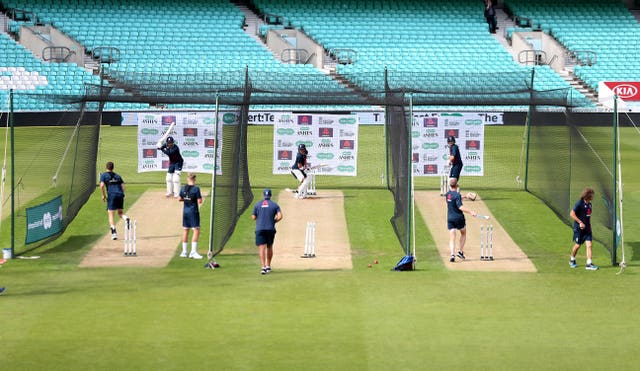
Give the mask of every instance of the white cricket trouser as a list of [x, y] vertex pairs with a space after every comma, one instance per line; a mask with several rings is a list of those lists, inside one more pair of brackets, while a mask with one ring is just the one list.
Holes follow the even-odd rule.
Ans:
[[291, 172], [296, 178], [297, 179], [301, 182], [297, 189], [298, 195], [298, 197], [306, 197], [308, 186], [310, 181], [310, 177], [305, 174], [303, 170], [297, 169], [293, 169]]

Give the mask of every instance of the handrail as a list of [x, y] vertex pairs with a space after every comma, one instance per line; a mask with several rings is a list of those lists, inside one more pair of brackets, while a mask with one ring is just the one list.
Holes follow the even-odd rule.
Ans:
[[37, 19], [37, 18], [34, 12], [26, 10], [24, 10], [16, 8], [9, 8], [8, 10], [8, 14], [11, 19], [15, 21], [30, 21], [35, 23]]
[[358, 58], [357, 51], [353, 49], [347, 48], [334, 48], [329, 50], [329, 55], [335, 59], [339, 64], [352, 64], [356, 62]]
[[91, 54], [92, 59], [99, 61], [100, 63], [104, 63], [108, 64], [120, 61], [120, 51], [118, 48], [106, 46], [99, 46], [92, 49]]
[[305, 64], [310, 58], [308, 50], [302, 49], [292, 48], [282, 49], [280, 56], [281, 61], [285, 63], [295, 62], [296, 64], [300, 64], [303, 59]]
[[570, 58], [575, 61], [577, 65], [584, 66], [591, 66], [597, 64], [597, 53], [593, 51], [589, 50], [573, 50], [569, 52]]
[[263, 13], [262, 15], [261, 13], [261, 18], [264, 23], [268, 25], [286, 25], [286, 18], [283, 16], [275, 14], [267, 13]]
[[60, 63], [61, 62], [66, 62], [76, 53], [69, 48], [62, 46], [49, 46], [42, 49], [42, 59], [45, 61], [52, 61]]
[[307, 59], [302, 63], [304, 64], [309, 64], [309, 62], [315, 55], [316, 57], [316, 53], [315, 52], [311, 54], [310, 54]]
[[[545, 51], [530, 49], [526, 49], [518, 53], [518, 62], [528, 65], [531, 63], [534, 65], [540, 65], [547, 64], [547, 55]], [[523, 61], [523, 56], [525, 57]]]

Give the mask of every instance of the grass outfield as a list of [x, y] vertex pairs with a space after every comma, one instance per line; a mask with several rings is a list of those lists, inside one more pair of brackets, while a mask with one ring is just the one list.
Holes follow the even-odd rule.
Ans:
[[[389, 222], [394, 207], [390, 192], [380, 189], [345, 189], [345, 208], [354, 264], [353, 271], [327, 271], [277, 272], [261, 277], [253, 239], [253, 223], [247, 214], [242, 217], [232, 238], [219, 260], [221, 270], [204, 270], [202, 261], [174, 259], [167, 268], [77, 268], [82, 257], [104, 233], [107, 218], [97, 191], [61, 238], [39, 250], [40, 260], [12, 260], [0, 268], [0, 285], [9, 288], [0, 299], [0, 312], [4, 317], [0, 332], [2, 369], [42, 369], [281, 369], [387, 370], [392, 369], [636, 369], [640, 356], [637, 352], [640, 296], [634, 294], [640, 285], [638, 254], [632, 258], [632, 248], [640, 249], [640, 232], [632, 226], [640, 216], [639, 134], [630, 131], [623, 134], [627, 258], [629, 266], [624, 274], [617, 275], [604, 248], [595, 248], [595, 262], [602, 266], [599, 272], [584, 271], [584, 249], [579, 256], [580, 269], [572, 270], [567, 266], [571, 232], [543, 203], [529, 194], [513, 190], [484, 190], [481, 194], [495, 216], [536, 265], [539, 273], [498, 273], [450, 272], [444, 267], [423, 220], [417, 220], [418, 271], [397, 273], [389, 271], [402, 254]], [[162, 173], [135, 174], [132, 128], [103, 128], [99, 167], [107, 160], [116, 161], [116, 169], [129, 183], [126, 204], [131, 205], [146, 189], [162, 187]], [[520, 140], [521, 128], [493, 128], [507, 142]], [[381, 264], [366, 268], [376, 258]], [[105, 145], [105, 138], [119, 146]], [[206, 247], [207, 233], [200, 238]], [[208, 202], [201, 213], [208, 215]]]

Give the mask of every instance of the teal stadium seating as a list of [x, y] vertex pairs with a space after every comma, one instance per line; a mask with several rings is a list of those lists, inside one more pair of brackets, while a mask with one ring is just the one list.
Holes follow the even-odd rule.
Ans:
[[0, 79], [0, 111], [9, 111], [8, 95], [11, 88], [15, 91], [14, 111], [62, 111], [71, 109], [69, 106], [35, 98], [23, 93], [34, 94], [63, 95], [82, 95], [85, 91], [85, 83], [99, 83], [99, 78], [95, 76], [74, 64], [62, 63], [51, 63], [43, 62], [7, 35], [0, 33]]
[[[148, 87], [165, 85], [173, 83], [184, 88], [191, 83], [190, 88], [211, 90], [233, 85], [232, 76], [237, 78], [236, 84], [243, 83], [244, 74], [228, 72], [241, 71], [248, 67], [254, 89], [271, 90], [345, 92], [345, 87], [311, 66], [283, 64], [276, 60], [270, 52], [243, 31], [244, 15], [227, 0], [206, 0], [159, 2], [148, 0], [77, 1], [25, 0], [3, 2], [5, 7], [13, 7], [34, 12], [42, 20], [51, 23], [68, 35], [79, 41], [89, 50], [99, 47], [113, 47], [120, 50], [120, 61], [109, 66], [109, 77], [122, 80], [131, 85], [139, 85]], [[140, 109], [139, 105], [108, 103], [106, 109]], [[181, 75], [192, 81], [173, 81], [171, 76]]]
[[[530, 18], [533, 22], [549, 32], [570, 51], [576, 54], [581, 63], [574, 68], [575, 75], [585, 82], [597, 92], [599, 81], [640, 81], [640, 26], [637, 21], [621, 1], [609, 0], [505, 0], [506, 4], [515, 15]], [[595, 53], [595, 58], [586, 51]]]
[[[380, 0], [367, 1], [319, 0], [298, 1], [294, 0], [255, 0], [255, 4], [264, 13], [281, 15], [291, 24], [302, 29], [327, 50], [352, 49], [357, 53], [357, 62], [350, 64], [338, 65], [338, 72], [366, 90], [382, 90], [384, 86], [383, 70], [388, 69], [392, 86], [425, 91], [441, 97], [450, 92], [452, 100], [457, 95], [473, 90], [479, 93], [479, 99], [486, 101], [489, 93], [497, 101], [505, 102], [523, 96], [516, 93], [506, 94], [495, 94], [502, 92], [523, 90], [530, 81], [531, 67], [518, 65], [507, 51], [490, 35], [483, 14], [482, 2], [475, 0], [462, 0], [449, 2], [416, 0], [391, 2]], [[574, 104], [590, 106], [591, 102], [547, 66], [536, 66], [535, 90], [567, 89]]]
[[[112, 94], [125, 94], [117, 82], [139, 86], [160, 86], [169, 84], [187, 89], [222, 89], [242, 82], [242, 72], [247, 66], [255, 91], [273, 91], [333, 93], [347, 93], [348, 89], [313, 66], [284, 64], [275, 59], [272, 54], [243, 31], [244, 16], [229, 0], [179, 0], [168, 2], [145, 0], [13, 0], [0, 2], [6, 8], [16, 8], [34, 13], [40, 21], [50, 23], [91, 50], [97, 47], [114, 47], [120, 50], [120, 60], [109, 67], [108, 73], [116, 88]], [[289, 25], [303, 30], [327, 50], [350, 49], [357, 51], [356, 63], [337, 65], [337, 72], [364, 90], [382, 90], [384, 86], [384, 69], [388, 69], [391, 86], [423, 91], [425, 96], [432, 94], [455, 97], [472, 89], [484, 97], [492, 96], [503, 103], [523, 97], [512, 91], [522, 90], [530, 81], [531, 67], [519, 66], [509, 54], [488, 32], [479, 0], [463, 0], [450, 2], [418, 0], [400, 1], [366, 0], [257, 0], [253, 2], [262, 12], [283, 16]], [[48, 84], [35, 86], [37, 91], [81, 93], [85, 83], [95, 83], [98, 78], [76, 66], [40, 62], [5, 36], [9, 51], [24, 55], [13, 63], [46, 77]], [[536, 66], [535, 90], [567, 89], [580, 105], [590, 105], [589, 101], [546, 66]], [[127, 103], [107, 103], [106, 110], [140, 110], [149, 106]], [[39, 109], [28, 105], [23, 109]]]

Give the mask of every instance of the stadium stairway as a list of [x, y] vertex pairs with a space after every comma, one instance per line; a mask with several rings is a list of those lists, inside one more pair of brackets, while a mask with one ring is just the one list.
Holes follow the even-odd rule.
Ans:
[[9, 21], [9, 19], [4, 13], [0, 12], [0, 33], [7, 33], [8, 29]]
[[[253, 39], [260, 45], [267, 49], [273, 55], [274, 59], [282, 63], [279, 53], [269, 48], [260, 32], [261, 28], [267, 24], [263, 21], [264, 13], [262, 16], [256, 13], [257, 9], [252, 9], [247, 1], [239, 0], [230, 1], [241, 11], [245, 18], [244, 29], [245, 33]], [[349, 91], [360, 95], [361, 97], [366, 98], [366, 94], [358, 86], [342, 76], [336, 73], [336, 69], [337, 61], [325, 52], [322, 57], [322, 63], [323, 67], [318, 69], [344, 87], [346, 91]], [[304, 33], [303, 29], [297, 31]]]
[[503, 9], [497, 7], [496, 11], [497, 25], [498, 29], [496, 33], [491, 35], [512, 55], [512, 57], [517, 61], [517, 56], [514, 51], [507, 37], [507, 30], [511, 29], [515, 27], [515, 22], [505, 13]]

